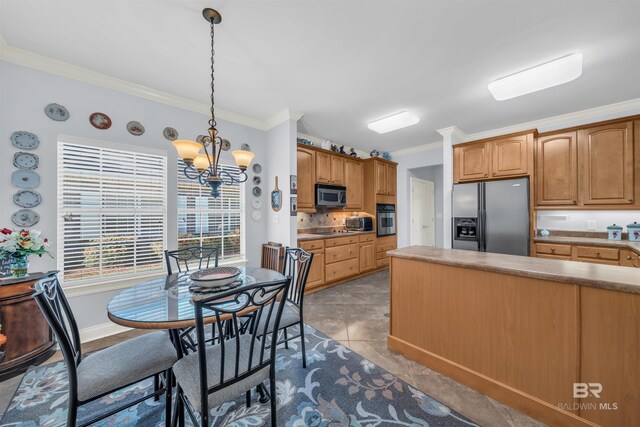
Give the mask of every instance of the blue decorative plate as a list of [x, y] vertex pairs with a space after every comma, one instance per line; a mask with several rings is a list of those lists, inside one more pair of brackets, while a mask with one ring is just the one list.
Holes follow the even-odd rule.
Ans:
[[19, 188], [23, 188], [30, 189], [38, 187], [40, 183], [40, 178], [39, 174], [33, 171], [29, 170], [17, 170], [12, 173], [12, 181], [13, 185]]
[[16, 131], [12, 133], [11, 138], [10, 138], [13, 145], [18, 148], [30, 150], [35, 149], [39, 146], [40, 142], [37, 136], [31, 132], [25, 131]]
[[38, 192], [30, 190], [20, 190], [13, 195], [13, 200], [16, 205], [20, 207], [27, 208], [31, 208], [37, 206], [41, 203], [42, 199], [41, 195]]
[[38, 223], [40, 219], [39, 215], [35, 212], [29, 209], [23, 209], [14, 213], [11, 218], [13, 223], [21, 227], [30, 227]]
[[18, 152], [14, 154], [13, 164], [16, 168], [23, 169], [36, 169], [39, 164], [39, 157], [33, 153], [25, 152]]
[[70, 115], [68, 111], [64, 106], [54, 103], [53, 103], [46, 106], [44, 110], [45, 114], [50, 118], [55, 121], [66, 121]]

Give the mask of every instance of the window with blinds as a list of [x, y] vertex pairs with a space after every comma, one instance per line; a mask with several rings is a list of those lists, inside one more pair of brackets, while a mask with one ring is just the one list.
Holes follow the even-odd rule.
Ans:
[[58, 266], [65, 284], [87, 283], [149, 274], [163, 271], [163, 253], [165, 246], [167, 206], [166, 175], [167, 157], [157, 150], [108, 144], [108, 148], [88, 141], [71, 142], [60, 140], [58, 144], [58, 248], [57, 252]]
[[[220, 261], [226, 261], [243, 260], [245, 254], [244, 221], [245, 202], [244, 197], [244, 184], [222, 185], [220, 189], [221, 193], [220, 197], [214, 199], [210, 194], [210, 187], [202, 184], [197, 180], [188, 179], [184, 174], [185, 164], [178, 158], [177, 170], [178, 242], [178, 248], [201, 246], [218, 246]], [[237, 172], [237, 167], [221, 165], [219, 166], [233, 174]]]

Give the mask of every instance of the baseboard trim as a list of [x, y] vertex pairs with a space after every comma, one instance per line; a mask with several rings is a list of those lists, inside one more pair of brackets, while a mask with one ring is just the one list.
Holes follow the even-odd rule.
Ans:
[[457, 381], [477, 391], [493, 398], [551, 426], [580, 427], [598, 427], [598, 425], [578, 416], [562, 410], [542, 400], [472, 370], [391, 335], [387, 339], [388, 348], [404, 355], [409, 358]]
[[106, 323], [97, 325], [85, 328], [79, 331], [80, 335], [80, 339], [82, 343], [88, 342], [103, 338], [120, 333], [131, 330], [131, 328], [124, 327], [111, 322]]

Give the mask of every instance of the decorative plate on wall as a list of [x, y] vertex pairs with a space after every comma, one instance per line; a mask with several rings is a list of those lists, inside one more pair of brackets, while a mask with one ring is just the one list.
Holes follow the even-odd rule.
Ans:
[[231, 145], [230, 141], [226, 139], [222, 139], [221, 149], [224, 151], [228, 151], [231, 147]]
[[254, 175], [253, 180], [254, 185], [260, 185], [261, 181], [261, 180], [260, 176], [255, 176]]
[[262, 215], [261, 211], [257, 210], [256, 210], [254, 211], [253, 211], [251, 216], [254, 221], [260, 221], [262, 217]]
[[41, 203], [42, 199], [41, 195], [38, 192], [30, 190], [20, 190], [13, 195], [13, 200], [16, 205], [20, 207], [27, 208], [31, 208], [37, 206]]
[[53, 103], [46, 106], [44, 110], [45, 114], [51, 119], [55, 121], [66, 121], [70, 115], [68, 111], [64, 106], [54, 103]]
[[23, 188], [30, 189], [38, 187], [40, 183], [40, 178], [39, 174], [33, 171], [29, 170], [17, 170], [12, 173], [11, 180], [14, 186], [18, 188]]
[[23, 131], [16, 131], [12, 133], [10, 138], [13, 145], [18, 148], [30, 150], [35, 149], [39, 146], [40, 142], [37, 136], [31, 132]]
[[111, 127], [112, 123], [111, 119], [105, 114], [100, 112], [96, 112], [91, 114], [89, 118], [91, 125], [98, 129], [103, 130], [109, 129]]
[[145, 128], [137, 121], [131, 121], [126, 125], [127, 129], [132, 135], [139, 136], [145, 133]]
[[241, 150], [250, 151], [250, 145], [245, 143], [241, 145]]
[[34, 154], [26, 152], [18, 152], [14, 154], [13, 163], [14, 166], [20, 169], [36, 169], [39, 164], [39, 157]]
[[252, 192], [255, 197], [260, 197], [262, 193], [261, 188], [256, 186], [256, 187], [253, 188]]
[[172, 141], [176, 140], [178, 137], [178, 133], [174, 128], [170, 127], [166, 127], [163, 131], [163, 135], [167, 140]]
[[252, 205], [254, 209], [261, 209], [263, 205], [262, 201], [259, 199], [255, 199], [252, 201]]
[[23, 227], [30, 227], [38, 223], [40, 219], [39, 215], [36, 212], [29, 209], [23, 209], [14, 213], [11, 218], [12, 222], [18, 226]]
[[202, 143], [205, 141], [206, 140], [204, 139], [209, 137], [206, 135], [198, 135], [196, 139], [197, 142]]
[[261, 173], [262, 169], [261, 165], [258, 163], [257, 163], [253, 165], [253, 172], [257, 174]]

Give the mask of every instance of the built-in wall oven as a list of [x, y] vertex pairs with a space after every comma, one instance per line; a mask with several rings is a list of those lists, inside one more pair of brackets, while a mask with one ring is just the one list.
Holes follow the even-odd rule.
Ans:
[[395, 205], [391, 204], [376, 204], [376, 220], [377, 228], [376, 232], [377, 236], [387, 236], [396, 234], [396, 214]]

